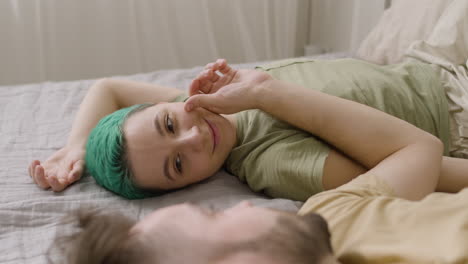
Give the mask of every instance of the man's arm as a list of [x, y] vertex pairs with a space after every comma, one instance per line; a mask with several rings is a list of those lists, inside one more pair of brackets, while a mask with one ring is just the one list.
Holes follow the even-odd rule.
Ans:
[[297, 85], [276, 80], [269, 80], [259, 89], [258, 98], [262, 98], [259, 103], [260, 109], [276, 117], [313, 134], [323, 139], [353, 159], [370, 169], [369, 172], [385, 180], [395, 191], [397, 195], [409, 199], [420, 199], [435, 190], [440, 172], [443, 147], [441, 141], [432, 135], [404, 121], [372, 108], [361, 104], [302, 87]]

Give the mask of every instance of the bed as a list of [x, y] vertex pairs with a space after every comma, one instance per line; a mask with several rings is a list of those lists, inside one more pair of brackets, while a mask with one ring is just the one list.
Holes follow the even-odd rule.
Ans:
[[[191, 186], [185, 189], [158, 197], [140, 200], [126, 200], [111, 193], [98, 186], [92, 177], [86, 177], [59, 194], [43, 190], [36, 186], [28, 175], [27, 168], [32, 159], [44, 160], [64, 145], [69, 134], [74, 117], [87, 90], [96, 80], [80, 80], [64, 82], [48, 82], [33, 84], [10, 86], [0, 86], [0, 263], [46, 263], [45, 254], [56, 233], [68, 228], [61, 223], [61, 219], [68, 213], [82, 207], [92, 207], [101, 210], [117, 210], [135, 219], [139, 219], [156, 209], [178, 203], [189, 202], [217, 209], [227, 208], [243, 200], [248, 200], [258, 206], [280, 209], [295, 212], [301, 207], [301, 202], [284, 199], [271, 199], [259, 193], [254, 193], [234, 176], [222, 170], [203, 182]], [[394, 0], [390, 9], [386, 10], [380, 21], [361, 44], [356, 53], [335, 53], [320, 55], [314, 58], [321, 59], [331, 59], [347, 57], [355, 57], [381, 64], [397, 63], [403, 56], [404, 52], [413, 41], [426, 38], [451, 0], [433, 0], [433, 5], [427, 4], [426, 0], [412, 1]], [[159, 84], [186, 90], [190, 81], [202, 70], [202, 66], [186, 69], [166, 70], [134, 75], [112, 77]], [[236, 68], [250, 68], [268, 62], [255, 62], [251, 63], [232, 65]]]
[[[43, 190], [36, 186], [28, 174], [27, 167], [33, 159], [45, 160], [53, 153], [64, 146], [80, 103], [89, 88], [96, 80], [80, 80], [64, 82], [48, 82], [33, 84], [10, 86], [0, 86], [0, 221], [0, 263], [46, 263], [45, 254], [57, 231], [66, 229], [60, 221], [68, 213], [80, 207], [90, 207], [105, 210], [117, 210], [137, 220], [156, 209], [178, 203], [189, 202], [217, 209], [227, 208], [243, 200], [249, 200], [255, 205], [292, 211], [296, 211], [301, 207], [301, 202], [283, 199], [271, 199], [259, 193], [254, 193], [234, 176], [222, 170], [203, 182], [179, 191], [148, 199], [129, 201], [112, 194], [96, 184], [92, 177], [87, 176], [64, 191], [59, 193]], [[159, 84], [186, 90], [190, 81], [202, 70], [202, 66], [189, 69], [165, 70], [128, 76], [116, 76], [112, 77]], [[347, 53], [334, 53], [317, 56], [318, 60], [347, 57]], [[250, 63], [233, 65], [236, 68], [250, 68], [267, 62]]]

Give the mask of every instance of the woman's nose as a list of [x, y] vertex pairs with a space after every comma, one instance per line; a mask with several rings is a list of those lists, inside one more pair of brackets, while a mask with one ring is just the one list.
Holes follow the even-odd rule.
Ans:
[[181, 142], [182, 147], [187, 148], [189, 148], [196, 152], [200, 152], [203, 148], [204, 144], [203, 140], [203, 136], [198, 126], [193, 126], [192, 128], [186, 131], [181, 138]]

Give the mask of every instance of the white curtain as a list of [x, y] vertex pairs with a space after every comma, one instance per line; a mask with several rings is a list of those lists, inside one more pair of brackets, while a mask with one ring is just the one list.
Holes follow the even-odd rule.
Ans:
[[308, 20], [309, 0], [111, 0], [1, 0], [0, 5], [0, 84], [9, 84], [55, 80], [73, 80], [152, 71], [160, 69], [191, 67], [197, 65], [203, 65], [219, 57], [223, 57], [234, 63], [285, 58], [301, 55], [308, 38]]
[[345, 51], [350, 52], [357, 50], [361, 42], [378, 22], [386, 7], [390, 5], [390, 0], [310, 0], [310, 9], [309, 16], [310, 20], [309, 33], [309, 39], [308, 43], [323, 52], [341, 52]]

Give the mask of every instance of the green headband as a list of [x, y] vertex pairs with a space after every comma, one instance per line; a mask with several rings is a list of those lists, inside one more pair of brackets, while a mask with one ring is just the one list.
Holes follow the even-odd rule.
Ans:
[[140, 189], [132, 182], [130, 172], [127, 166], [122, 160], [123, 140], [123, 124], [128, 114], [143, 105], [135, 105], [130, 107], [124, 108], [117, 111], [102, 118], [89, 135], [86, 147], [85, 163], [87, 172], [92, 175], [98, 184], [111, 191], [128, 199], [140, 199], [157, 195], [157, 193]]

